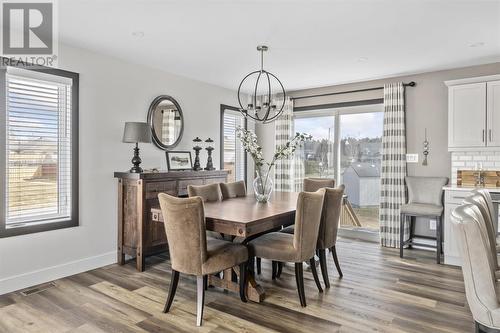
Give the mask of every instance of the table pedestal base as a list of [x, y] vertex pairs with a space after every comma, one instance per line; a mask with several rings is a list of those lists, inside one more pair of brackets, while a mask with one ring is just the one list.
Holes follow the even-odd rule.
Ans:
[[[208, 279], [208, 285], [221, 288], [227, 290], [237, 293], [239, 293], [239, 284], [237, 280], [239, 277], [239, 267], [235, 266], [237, 267], [230, 268], [223, 271], [223, 278], [214, 275], [210, 275]], [[248, 272], [248, 281], [246, 293], [248, 299], [254, 302], [258, 302], [259, 303], [263, 301], [265, 297], [265, 292], [263, 288], [255, 281], [254, 275], [250, 272]], [[233, 277], [236, 277], [236, 282], [235, 280]]]

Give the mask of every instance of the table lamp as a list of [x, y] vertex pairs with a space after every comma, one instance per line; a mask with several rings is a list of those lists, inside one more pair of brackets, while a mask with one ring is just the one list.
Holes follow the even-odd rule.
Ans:
[[151, 143], [151, 129], [147, 123], [137, 122], [126, 122], [125, 124], [123, 137], [122, 142], [127, 143], [135, 143], [134, 154], [132, 161], [133, 166], [130, 170], [131, 173], [140, 173], [144, 170], [139, 166], [142, 161], [139, 155], [139, 150], [138, 143]]

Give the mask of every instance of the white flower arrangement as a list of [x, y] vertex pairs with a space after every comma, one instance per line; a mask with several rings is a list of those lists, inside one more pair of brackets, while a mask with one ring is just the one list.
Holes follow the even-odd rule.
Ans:
[[260, 179], [262, 175], [262, 168], [265, 164], [267, 167], [265, 178], [262, 183], [262, 193], [266, 187], [270, 171], [277, 161], [283, 159], [290, 157], [295, 151], [298, 146], [305, 141], [310, 140], [312, 136], [305, 133], [297, 133], [287, 142], [284, 145], [278, 146], [271, 162], [266, 162], [263, 157], [262, 153], [262, 149], [258, 143], [256, 134], [239, 126], [236, 129], [236, 136], [241, 142], [244, 148], [251, 156], [254, 161], [256, 173]]

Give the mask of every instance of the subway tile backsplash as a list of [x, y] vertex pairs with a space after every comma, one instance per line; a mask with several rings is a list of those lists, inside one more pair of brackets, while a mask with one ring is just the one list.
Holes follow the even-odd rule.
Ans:
[[451, 184], [455, 185], [457, 182], [457, 171], [460, 169], [472, 170], [481, 163], [484, 170], [500, 170], [500, 150], [498, 151], [469, 151], [463, 152], [459, 151], [455, 151], [451, 153], [451, 158], [452, 162], [451, 165]]

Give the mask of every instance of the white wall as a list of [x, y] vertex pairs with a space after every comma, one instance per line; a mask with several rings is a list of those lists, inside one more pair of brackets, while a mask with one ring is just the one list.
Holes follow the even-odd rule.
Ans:
[[[178, 149], [191, 150], [191, 139], [197, 136], [204, 138], [210, 137], [215, 140], [214, 166], [219, 166], [219, 140], [220, 104], [236, 105], [236, 92], [145, 67], [124, 62], [114, 58], [66, 46], [59, 46], [59, 68], [80, 73], [80, 227], [0, 239], [0, 294], [116, 262], [117, 234], [116, 180], [112, 172], [130, 169], [133, 145], [121, 143], [124, 121], [146, 121], [147, 111], [150, 103], [157, 95], [166, 94], [173, 96], [181, 105], [185, 120], [184, 135]], [[142, 167], [165, 167], [165, 154], [151, 144], [141, 144]], [[252, 175], [252, 166], [250, 162], [248, 174]]]

